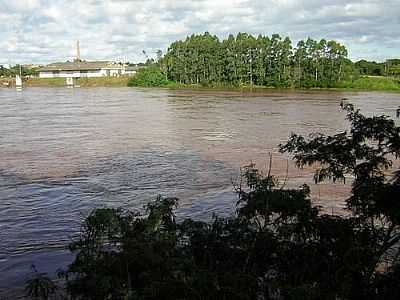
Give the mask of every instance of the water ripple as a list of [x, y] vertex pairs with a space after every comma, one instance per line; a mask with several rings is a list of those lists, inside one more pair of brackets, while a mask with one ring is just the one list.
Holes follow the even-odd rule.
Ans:
[[[277, 145], [286, 139], [292, 131], [302, 134], [318, 131], [330, 134], [346, 128], [345, 116], [338, 106], [341, 98], [346, 97], [368, 114], [386, 114], [393, 117], [400, 99], [399, 94], [368, 93], [284, 92], [252, 93], [151, 90], [122, 88], [118, 89], [61, 89], [31, 88], [18, 93], [10, 89], [0, 89], [0, 298], [3, 291], [23, 284], [31, 264], [36, 264], [41, 272], [52, 273], [71, 262], [72, 257], [65, 247], [77, 233], [84, 217], [95, 207], [122, 207], [140, 209], [159, 194], [181, 198], [178, 218], [188, 216], [199, 219], [210, 218], [215, 213], [226, 215], [233, 214], [236, 198], [232, 191], [231, 179], [237, 177], [239, 167], [251, 161], [265, 163], [268, 152], [274, 152], [274, 174], [285, 173], [287, 160], [276, 152]], [[298, 186], [310, 176], [309, 172], [295, 173], [291, 180]], [[329, 199], [319, 199], [323, 203], [340, 208], [337, 202], [329, 203]], [[341, 188], [336, 186], [333, 193], [340, 195]]]

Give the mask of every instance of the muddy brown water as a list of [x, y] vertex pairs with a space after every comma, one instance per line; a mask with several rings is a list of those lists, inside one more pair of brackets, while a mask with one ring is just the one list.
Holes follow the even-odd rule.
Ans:
[[[238, 176], [240, 167], [254, 161], [262, 170], [267, 166], [269, 153], [273, 154], [272, 173], [284, 179], [288, 165], [288, 186], [298, 186], [305, 182], [312, 183], [312, 169], [297, 170], [287, 156], [278, 153], [278, 144], [286, 141], [291, 132], [306, 135], [313, 132], [332, 134], [344, 130], [348, 124], [339, 106], [341, 99], [346, 98], [367, 114], [385, 114], [395, 118], [396, 109], [400, 104], [400, 94], [384, 93], [276, 91], [248, 93], [230, 92], [117, 88], [70, 89], [62, 88], [29, 88], [19, 92], [9, 89], [0, 89], [0, 296], [14, 287], [22, 286], [33, 263], [42, 272], [48, 272], [52, 277], [59, 267], [64, 267], [73, 259], [65, 247], [78, 232], [80, 222], [93, 208], [109, 206], [116, 207], [139, 208], [159, 195], [180, 197], [179, 217], [209, 219], [213, 213], [228, 215], [233, 214], [236, 198], [232, 188], [232, 181]], [[343, 207], [343, 200], [351, 187], [341, 184], [312, 185], [313, 201], [328, 212], [339, 213]]]

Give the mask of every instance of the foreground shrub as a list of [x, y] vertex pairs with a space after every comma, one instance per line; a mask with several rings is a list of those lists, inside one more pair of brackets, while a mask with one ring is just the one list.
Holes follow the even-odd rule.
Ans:
[[71, 243], [70, 248], [76, 255], [76, 259], [63, 274], [66, 281], [66, 291], [74, 299], [266, 299], [397, 299], [400, 294], [399, 276], [400, 204], [400, 171], [390, 176], [388, 170], [400, 153], [400, 128], [385, 117], [365, 117], [348, 104], [346, 109], [351, 125], [351, 130], [331, 136], [317, 135], [306, 138], [294, 134], [280, 150], [292, 154], [299, 167], [317, 164], [315, 180], [343, 180], [350, 175], [354, 177], [351, 196], [346, 201], [349, 216], [334, 216], [324, 214], [310, 202], [310, 188], [306, 185], [291, 190], [269, 173], [264, 175], [252, 165], [244, 168], [240, 183], [235, 186], [238, 197], [236, 214], [229, 218], [214, 218], [211, 223], [188, 219], [176, 223], [174, 211], [178, 203], [176, 198], [159, 198], [148, 205], [145, 213], [105, 208], [96, 210], [84, 221], [80, 238]]

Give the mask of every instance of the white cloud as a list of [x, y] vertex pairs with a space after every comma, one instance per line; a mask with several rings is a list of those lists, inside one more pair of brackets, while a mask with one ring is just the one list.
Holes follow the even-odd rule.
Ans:
[[5, 0], [0, 2], [2, 8], [7, 11], [7, 10], [13, 12], [29, 12], [36, 9], [40, 7], [40, 0], [21, 0], [7, 1]]
[[222, 37], [230, 33], [244, 32], [268, 34], [277, 33], [290, 36], [294, 42], [307, 37], [337, 39], [346, 44], [352, 58], [383, 59], [389, 57], [399, 56], [400, 42], [398, 31], [400, 24], [400, 0], [217, 0], [68, 0], [0, 0], [0, 63], [38, 62], [45, 63], [56, 60], [65, 60], [73, 58], [76, 39], [80, 39], [82, 56], [87, 59], [120, 59], [125, 58], [131, 61], [144, 60], [143, 49], [150, 53], [158, 49], [165, 49], [173, 40], [185, 38], [188, 34], [208, 31]]

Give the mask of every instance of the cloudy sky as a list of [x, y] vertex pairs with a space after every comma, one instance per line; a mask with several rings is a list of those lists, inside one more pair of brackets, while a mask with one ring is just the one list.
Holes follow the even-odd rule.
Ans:
[[378, 60], [400, 56], [400, 0], [191, 0], [16, 0], [0, 0], [0, 63], [45, 63], [53, 61], [62, 61], [73, 58], [76, 40], [80, 40], [82, 58], [89, 60], [102, 59], [127, 60], [133, 62], [145, 60], [142, 50], [146, 50], [150, 55], [158, 49], [165, 50], [172, 41], [186, 37], [188, 34], [208, 31], [221, 37], [226, 37], [228, 33], [246, 32], [256, 34], [267, 34], [278, 33], [284, 36], [288, 35], [294, 42], [309, 36], [316, 39], [324, 38], [338, 40], [347, 46], [352, 59], [364, 58]]

